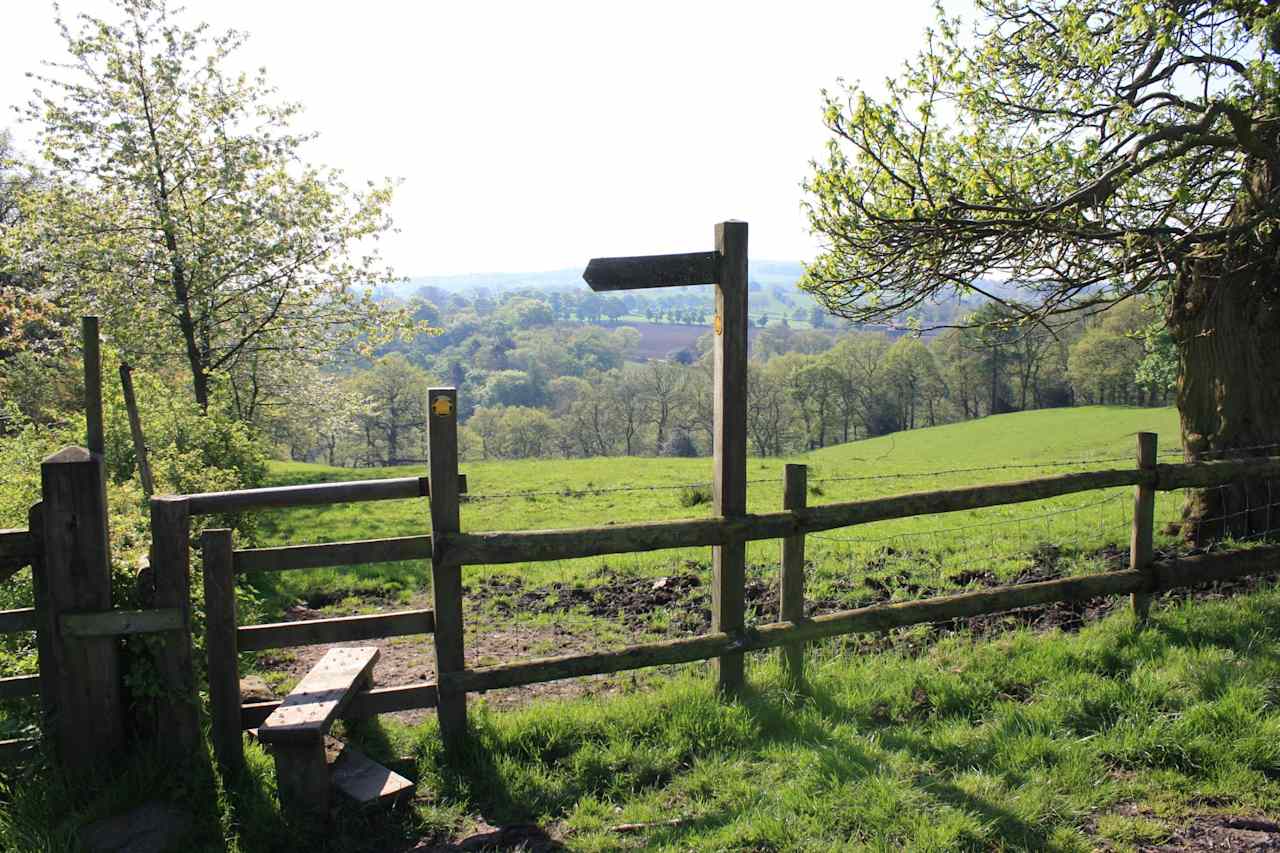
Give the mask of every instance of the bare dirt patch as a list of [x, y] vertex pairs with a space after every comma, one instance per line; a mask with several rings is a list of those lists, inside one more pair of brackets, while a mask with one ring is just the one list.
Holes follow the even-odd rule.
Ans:
[[[646, 637], [688, 637], [711, 630], [709, 566], [689, 561], [676, 573], [658, 578], [629, 575], [606, 568], [590, 580], [527, 586], [518, 575], [492, 575], [464, 587], [467, 609], [466, 662], [471, 668], [544, 656], [605, 651], [610, 645], [583, 616], [612, 622], [631, 643]], [[948, 576], [946, 586], [927, 585], [903, 572], [884, 574], [887, 558], [905, 556], [889, 548], [852, 577], [824, 581], [822, 595], [811, 595], [806, 602], [807, 617], [895, 600], [924, 598], [959, 591], [1053, 580], [1067, 575], [1066, 560], [1058, 547], [1045, 544], [1032, 553], [1032, 565], [1011, 580], [1001, 581], [991, 571], [971, 570]], [[935, 624], [923, 632], [896, 631], [852, 640], [866, 650], [922, 651], [938, 639], [960, 632], [983, 638], [1018, 629], [1077, 631], [1128, 603], [1117, 597], [1099, 597], [1081, 602], [1062, 602]], [[434, 655], [430, 637], [415, 636], [345, 644], [376, 644], [383, 650], [375, 674], [375, 684], [389, 686], [435, 681]], [[615, 693], [635, 679], [624, 674], [567, 680], [492, 692], [487, 700], [500, 708], [522, 705], [535, 698]], [[778, 619], [779, 605], [776, 568], [752, 570], [745, 585], [749, 624], [769, 623]], [[300, 679], [328, 648], [316, 645], [260, 656], [260, 667], [293, 680]], [[1274, 578], [1248, 578], [1218, 582], [1164, 594], [1170, 600], [1212, 600], [1251, 591]], [[1092, 555], [1107, 571], [1127, 567], [1128, 549], [1111, 547]], [[288, 620], [318, 618], [336, 614], [299, 606], [288, 610]], [[406, 722], [417, 722], [428, 712], [418, 711], [398, 715]], [[928, 561], [928, 553], [905, 555]]]

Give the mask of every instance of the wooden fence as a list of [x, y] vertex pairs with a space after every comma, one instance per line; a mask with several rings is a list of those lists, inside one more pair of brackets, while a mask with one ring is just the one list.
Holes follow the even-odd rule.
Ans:
[[[1247, 574], [1280, 570], [1280, 546], [1152, 562], [1153, 508], [1156, 491], [1221, 485], [1243, 478], [1280, 478], [1280, 458], [1254, 458], [1192, 464], [1156, 464], [1153, 434], [1140, 434], [1135, 468], [1071, 473], [1012, 482], [807, 506], [805, 465], [785, 466], [783, 508], [776, 512], [556, 530], [469, 533], [460, 530], [458, 504], [466, 483], [457, 470], [454, 389], [430, 390], [433, 458], [430, 481], [408, 478], [177, 497], [192, 513], [429, 495], [433, 534], [360, 541], [235, 550], [228, 530], [207, 530], [202, 538], [213, 742], [221, 767], [232, 772], [242, 764], [242, 730], [258, 726], [280, 702], [241, 703], [236, 659], [241, 651], [432, 633], [437, 655], [437, 683], [371, 688], [359, 694], [348, 714], [354, 717], [436, 706], [445, 742], [455, 747], [465, 735], [466, 694], [567, 678], [740, 655], [781, 646], [787, 674], [802, 682], [806, 641], [994, 613], [1022, 607], [1129, 593], [1141, 618], [1154, 592]], [[779, 622], [633, 646], [614, 651], [560, 656], [477, 668], [464, 666], [461, 573], [462, 565], [522, 563], [700, 546], [736, 546], [762, 539], [782, 539]], [[1012, 504], [1122, 486], [1135, 486], [1130, 565], [1128, 569], [804, 617], [805, 534], [886, 520]], [[427, 558], [432, 560], [434, 609], [266, 625], [238, 626], [235, 618], [234, 581], [239, 574]], [[744, 596], [742, 577], [715, 572], [712, 601]], [[456, 483], [458, 488], [427, 488], [427, 483]]]

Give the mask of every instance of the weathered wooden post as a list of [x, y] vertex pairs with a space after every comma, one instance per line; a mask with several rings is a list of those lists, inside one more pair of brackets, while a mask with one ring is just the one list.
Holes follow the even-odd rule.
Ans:
[[[748, 337], [747, 222], [723, 222], [715, 228], [716, 250], [719, 256], [716, 284], [716, 308], [714, 350], [714, 480], [713, 509], [721, 518], [746, 514], [746, 455], [747, 447], [746, 414]], [[739, 632], [745, 628], [745, 540], [713, 547], [713, 590], [712, 631]], [[719, 688], [728, 692], [740, 692], [744, 682], [744, 656], [737, 654], [723, 656], [717, 660]]]
[[[804, 620], [805, 574], [805, 535], [801, 534], [783, 538], [781, 550], [780, 606], [780, 620], [786, 622], [799, 623]], [[784, 471], [784, 491], [783, 504], [785, 510], [801, 510], [807, 506], [807, 466], [802, 464], [786, 464]], [[781, 660], [785, 678], [792, 687], [799, 688], [804, 684], [804, 643], [794, 643], [781, 648]]]
[[119, 367], [122, 391], [129, 421], [132, 441], [144, 495], [149, 499], [154, 493], [154, 484], [132, 380], [130, 365], [122, 361]]
[[43, 558], [38, 574], [38, 630], [45, 640], [40, 647], [40, 688], [45, 707], [51, 716], [49, 729], [60, 764], [70, 770], [84, 770], [101, 763], [123, 743], [123, 709], [117, 644], [114, 637], [69, 637], [62, 634], [61, 617], [66, 613], [103, 611], [111, 609], [111, 574], [102, 459], [84, 448], [68, 447], [46, 458], [41, 465]]
[[166, 693], [157, 706], [156, 731], [157, 742], [165, 754], [177, 761], [187, 761], [201, 749], [197, 700], [194, 683], [190, 612], [190, 516], [188, 500], [182, 496], [155, 496], [150, 501], [152, 543], [150, 564], [154, 586], [152, 606], [156, 608], [176, 608], [183, 614], [182, 627], [156, 635], [158, 646], [155, 662]]
[[[1153, 538], [1155, 495], [1156, 491], [1154, 483], [1140, 483], [1135, 488], [1131, 535], [1130, 568], [1136, 570], [1147, 569], [1153, 562]], [[1154, 472], [1156, 468], [1158, 440], [1157, 433], [1137, 433], [1137, 462], [1139, 469]], [[1136, 592], [1131, 594], [1132, 609], [1137, 621], [1142, 622], [1147, 619], [1151, 603], [1151, 595], [1147, 592]]]
[[104, 423], [102, 404], [102, 389], [99, 322], [96, 316], [87, 316], [82, 318], [82, 330], [86, 428], [86, 444], [89, 452], [101, 458], [105, 452]]
[[[714, 512], [723, 518], [746, 514], [746, 415], [748, 328], [748, 225], [743, 221], [725, 221], [715, 226], [715, 251], [655, 256], [591, 259], [583, 277], [594, 291], [716, 284], [716, 312], [714, 324]], [[712, 630], [739, 634], [745, 628], [745, 540], [713, 546]], [[733, 694], [743, 686], [743, 655], [734, 652], [716, 659], [718, 687]]]
[[211, 740], [219, 767], [226, 778], [239, 774], [244, 762], [241, 720], [241, 695], [239, 681], [236, 612], [232, 532], [227, 529], [206, 529], [201, 536], [201, 548], [206, 616], [206, 640]]
[[449, 674], [462, 671], [465, 667], [463, 629], [461, 565], [450, 559], [447, 546], [448, 534], [460, 532], [457, 426], [457, 393], [455, 388], [430, 388], [428, 395], [428, 423], [430, 494], [429, 498], [433, 540], [432, 577], [435, 626], [433, 635], [436, 655], [438, 694], [437, 710], [442, 739], [450, 750], [459, 747], [465, 738], [467, 725], [465, 693], [449, 687]]

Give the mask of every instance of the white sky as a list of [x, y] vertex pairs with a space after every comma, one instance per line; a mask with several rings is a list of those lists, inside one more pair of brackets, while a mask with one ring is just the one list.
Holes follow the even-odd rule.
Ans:
[[[825, 144], [819, 91], [842, 77], [876, 87], [913, 53], [932, 17], [930, 0], [738, 2], [580, 2], [391, 2], [387, 0], [188, 0], [188, 18], [252, 33], [241, 57], [247, 66], [263, 65], [283, 96], [306, 105], [301, 128], [320, 132], [307, 159], [344, 169], [351, 183], [388, 176], [404, 180], [392, 207], [400, 232], [383, 240], [383, 254], [404, 275], [535, 270], [582, 266], [592, 257], [710, 249], [716, 220], [735, 218], [749, 221], [752, 258], [808, 260], [816, 247], [800, 209], [800, 183]], [[25, 103], [32, 84], [23, 74], [63, 51], [48, 0], [6, 0], [0, 22], [0, 105]], [[114, 19], [107, 0], [65, 0], [64, 14], [84, 10]], [[7, 115], [0, 118], [21, 142], [30, 136]]]

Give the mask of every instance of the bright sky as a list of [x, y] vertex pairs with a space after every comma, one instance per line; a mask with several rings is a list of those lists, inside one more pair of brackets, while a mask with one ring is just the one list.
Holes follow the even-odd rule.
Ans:
[[[590, 257], [710, 249], [715, 221], [732, 218], [749, 221], [752, 258], [807, 260], [816, 248], [800, 208], [800, 183], [825, 144], [819, 92], [841, 77], [877, 88], [913, 52], [932, 16], [930, 0], [737, 2], [630, 2], [392, 2], [388, 0], [188, 0], [188, 17], [252, 33], [242, 57], [247, 66], [263, 65], [283, 96], [306, 105], [303, 125], [321, 134], [308, 150], [311, 161], [343, 168], [351, 182], [388, 176], [404, 180], [392, 208], [400, 232], [383, 241], [383, 254], [405, 275], [538, 270], [583, 266]], [[0, 53], [0, 104], [25, 103], [40, 59], [61, 58], [63, 48], [47, 0], [5, 3], [3, 49]], [[65, 0], [64, 14], [85, 10], [113, 19], [107, 0]], [[30, 134], [5, 115], [20, 142]]]

